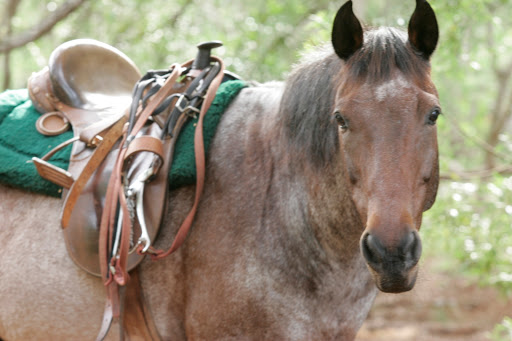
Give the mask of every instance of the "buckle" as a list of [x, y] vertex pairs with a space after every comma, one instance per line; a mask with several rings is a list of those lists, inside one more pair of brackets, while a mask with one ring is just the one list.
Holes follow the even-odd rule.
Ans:
[[179, 97], [179, 98], [175, 106], [175, 107], [180, 113], [185, 114], [192, 118], [197, 119], [197, 115], [201, 112], [200, 111], [199, 109], [191, 105], [190, 106], [190, 101], [187, 96], [184, 94]]
[[[188, 98], [187, 98], [185, 94], [182, 94], [176, 103], [175, 107], [182, 113], [186, 110], [190, 102]], [[182, 104], [183, 103], [185, 104]]]
[[99, 135], [95, 135], [94, 137], [88, 145], [87, 143], [87, 147], [92, 148], [96, 148], [103, 141], [103, 137]]

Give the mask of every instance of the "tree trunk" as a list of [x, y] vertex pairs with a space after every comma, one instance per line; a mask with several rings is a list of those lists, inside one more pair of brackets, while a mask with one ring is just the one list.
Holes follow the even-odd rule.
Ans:
[[[487, 25], [487, 43], [490, 53], [490, 65], [493, 71], [498, 87], [496, 96], [494, 101], [494, 105], [489, 114], [490, 123], [485, 142], [488, 148], [485, 149], [485, 167], [489, 170], [496, 168], [496, 148], [499, 143], [499, 137], [512, 117], [512, 59], [504, 66], [500, 66], [498, 51], [496, 47], [494, 26], [490, 21]], [[496, 9], [490, 8], [491, 13]]]
[[[5, 36], [9, 39], [12, 34], [12, 20], [17, 10], [19, 4], [21, 0], [10, 0], [6, 5], [5, 16], [4, 16], [2, 25], [5, 31]], [[11, 80], [10, 63], [10, 51], [7, 51], [4, 56], [4, 61], [3, 65], [4, 73], [3, 86], [2, 84], [4, 90], [9, 88]]]

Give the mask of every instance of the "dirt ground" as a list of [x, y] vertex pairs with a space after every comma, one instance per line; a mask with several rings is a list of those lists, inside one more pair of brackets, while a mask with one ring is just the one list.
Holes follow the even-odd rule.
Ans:
[[367, 320], [359, 332], [356, 341], [479, 341], [489, 340], [488, 335], [495, 325], [503, 320], [504, 316], [512, 317], [512, 298], [508, 299], [493, 288], [483, 288], [476, 285], [456, 274], [437, 271], [433, 262], [427, 262], [423, 267], [415, 287], [411, 292], [400, 294], [379, 294]]

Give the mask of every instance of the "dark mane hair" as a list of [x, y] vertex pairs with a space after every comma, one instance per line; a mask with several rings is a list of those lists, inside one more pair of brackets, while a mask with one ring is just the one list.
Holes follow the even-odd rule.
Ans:
[[361, 80], [370, 80], [376, 83], [388, 80], [391, 76], [392, 70], [397, 69], [406, 75], [423, 78], [428, 74], [430, 66], [429, 62], [418, 54], [408, 42], [408, 37], [406, 32], [392, 27], [382, 27], [374, 29], [367, 30], [364, 35], [364, 42], [363, 47], [359, 50], [350, 58], [347, 61], [345, 70], [348, 72], [350, 77]]
[[323, 166], [331, 159], [331, 155], [337, 150], [336, 128], [329, 118], [334, 104], [335, 88], [333, 84], [333, 79], [339, 71], [343, 62], [332, 52], [326, 57], [325, 55], [319, 60], [299, 65], [292, 73], [287, 80], [283, 96], [280, 105], [280, 116], [282, 120], [284, 131], [284, 136], [292, 148], [296, 147], [297, 151], [307, 155], [299, 155], [310, 159], [313, 165]]
[[362, 82], [370, 80], [375, 83], [385, 81], [391, 78], [393, 70], [398, 70], [406, 76], [422, 79], [428, 75], [430, 67], [430, 63], [419, 55], [408, 42], [407, 33], [398, 29], [387, 27], [367, 30], [364, 35], [364, 45], [344, 63], [337, 55], [332, 52], [319, 58], [315, 61], [299, 65], [291, 74], [287, 80], [283, 96], [280, 105], [280, 113], [283, 124], [284, 133], [289, 144], [315, 165], [323, 168], [332, 158], [339, 148], [336, 125], [332, 122], [334, 98], [337, 89], [335, 82], [339, 80], [339, 72], [345, 72], [348, 80], [355, 82]]

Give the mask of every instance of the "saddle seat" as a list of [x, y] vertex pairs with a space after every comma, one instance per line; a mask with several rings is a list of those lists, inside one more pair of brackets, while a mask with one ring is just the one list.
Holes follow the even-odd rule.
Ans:
[[[46, 135], [55, 135], [68, 129], [70, 123], [73, 128], [76, 137], [84, 128], [100, 121], [105, 121], [102, 128], [107, 128], [111, 124], [119, 119], [126, 107], [130, 104], [134, 85], [140, 79], [141, 75], [134, 63], [122, 52], [104, 43], [91, 39], [77, 39], [62, 44], [53, 51], [50, 57], [48, 66], [31, 76], [28, 83], [29, 93], [34, 105], [43, 115], [36, 125], [39, 131]], [[86, 139], [92, 138], [89, 133]], [[91, 133], [98, 134], [99, 130]]]
[[59, 46], [51, 55], [49, 62], [49, 70], [54, 94], [64, 103], [75, 108], [102, 112], [125, 105], [131, 101], [133, 86], [140, 79], [141, 75], [134, 63], [122, 52], [104, 43], [90, 39], [80, 39], [70, 41]]

